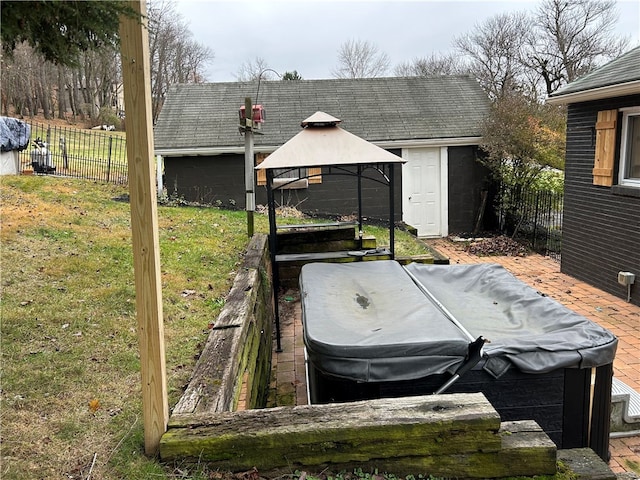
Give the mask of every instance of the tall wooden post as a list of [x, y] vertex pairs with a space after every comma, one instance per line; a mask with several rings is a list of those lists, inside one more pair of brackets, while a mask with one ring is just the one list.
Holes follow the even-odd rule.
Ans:
[[245, 137], [245, 175], [246, 197], [247, 229], [249, 238], [253, 237], [254, 229], [255, 195], [254, 154], [253, 123], [253, 105], [250, 97], [245, 97], [245, 125], [244, 129]]
[[145, 452], [149, 457], [157, 453], [161, 436], [166, 431], [168, 420], [168, 405], [165, 360], [158, 229], [153, 154], [153, 143], [151, 105], [150, 59], [145, 0], [130, 0], [131, 7], [141, 15], [140, 19], [124, 17], [120, 21], [121, 52], [126, 120], [127, 147], [133, 253], [135, 277], [136, 302], [141, 369]]

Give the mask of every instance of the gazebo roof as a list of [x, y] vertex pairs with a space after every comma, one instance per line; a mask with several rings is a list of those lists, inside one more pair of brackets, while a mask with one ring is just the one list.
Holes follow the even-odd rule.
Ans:
[[266, 158], [256, 169], [300, 168], [307, 167], [387, 163], [403, 163], [405, 160], [337, 126], [340, 120], [323, 112], [317, 112], [300, 123], [304, 129], [281, 146]]

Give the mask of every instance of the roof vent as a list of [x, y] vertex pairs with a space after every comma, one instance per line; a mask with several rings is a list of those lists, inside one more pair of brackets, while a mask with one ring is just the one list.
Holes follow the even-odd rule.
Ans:
[[306, 119], [301, 122], [301, 127], [305, 128], [308, 127], [333, 127], [342, 121], [341, 120], [323, 112], [318, 111]]

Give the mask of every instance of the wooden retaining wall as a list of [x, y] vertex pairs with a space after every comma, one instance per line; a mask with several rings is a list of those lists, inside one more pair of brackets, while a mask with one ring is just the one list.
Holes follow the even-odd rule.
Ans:
[[[224, 306], [209, 335], [205, 346], [195, 367], [193, 376], [185, 392], [173, 410], [173, 415], [207, 414], [211, 415], [236, 410], [240, 401], [244, 408], [260, 408], [266, 405], [271, 368], [273, 311], [273, 296], [269, 256], [266, 235], [255, 235], [251, 241]], [[243, 383], [247, 387], [241, 399]]]
[[320, 471], [328, 467], [337, 471], [358, 468], [391, 472], [398, 475], [425, 474], [450, 478], [491, 478], [513, 476], [553, 475], [556, 471], [556, 446], [536, 423], [532, 421], [501, 423], [499, 416], [482, 393], [437, 395], [363, 401], [357, 402], [252, 410], [214, 415], [173, 415], [169, 430], [161, 440], [160, 453], [163, 460], [187, 460], [205, 462], [211, 467], [224, 470], [243, 471], [256, 467], [261, 474], [270, 476], [290, 473], [297, 469]]

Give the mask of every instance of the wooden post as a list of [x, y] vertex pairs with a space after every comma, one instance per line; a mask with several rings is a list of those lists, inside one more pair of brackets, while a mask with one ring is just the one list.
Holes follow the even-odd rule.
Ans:
[[254, 220], [255, 202], [254, 157], [253, 122], [253, 105], [250, 97], [245, 97], [245, 125], [244, 129], [245, 137], [245, 175], [247, 224], [248, 237], [251, 238], [254, 232]]
[[125, 109], [127, 117], [126, 124], [128, 165], [133, 253], [135, 277], [136, 302], [141, 369], [145, 452], [150, 457], [158, 452], [161, 437], [168, 427], [168, 403], [167, 394], [159, 252], [159, 243], [153, 155], [153, 142], [151, 114], [150, 61], [145, 0], [130, 0], [129, 5], [141, 15], [141, 19], [122, 17], [120, 23], [121, 49]]

